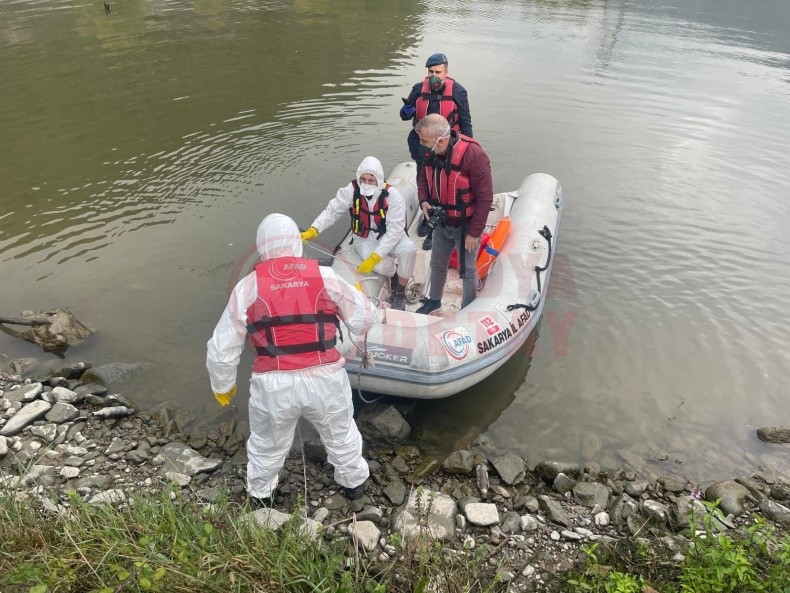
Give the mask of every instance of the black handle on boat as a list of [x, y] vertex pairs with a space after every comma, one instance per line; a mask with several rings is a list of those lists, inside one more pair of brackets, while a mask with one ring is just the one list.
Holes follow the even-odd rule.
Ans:
[[[546, 263], [543, 267], [537, 266], [533, 267], [537, 277], [537, 289], [538, 293], [542, 293], [540, 274], [548, 269], [552, 256], [552, 235], [550, 229], [544, 225], [544, 227], [537, 232], [548, 242], [548, 254]], [[506, 306], [508, 312], [519, 308], [522, 308], [528, 311], [533, 311], [538, 307], [538, 302], [534, 305], [519, 303]]]
[[332, 252], [333, 257], [339, 251], [342, 245], [342, 244], [352, 231], [350, 227], [345, 234], [334, 248]]

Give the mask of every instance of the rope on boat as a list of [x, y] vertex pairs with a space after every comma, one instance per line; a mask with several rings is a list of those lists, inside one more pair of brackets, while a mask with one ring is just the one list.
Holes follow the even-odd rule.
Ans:
[[[548, 254], [546, 263], [543, 267], [537, 266], [533, 267], [536, 273], [537, 283], [537, 291], [540, 295], [542, 291], [540, 274], [548, 269], [552, 256], [552, 235], [548, 227], [544, 225], [544, 227], [537, 232], [547, 241], [548, 247]], [[507, 311], [512, 311], [516, 309], [522, 308], [528, 311], [534, 311], [538, 308], [539, 299], [537, 299], [534, 305], [527, 303], [520, 303], [512, 304], [507, 306]]]

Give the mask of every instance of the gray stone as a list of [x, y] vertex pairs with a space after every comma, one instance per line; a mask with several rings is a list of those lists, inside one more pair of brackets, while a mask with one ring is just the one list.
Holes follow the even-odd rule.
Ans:
[[558, 502], [547, 496], [543, 495], [538, 497], [539, 505], [545, 514], [547, 519], [550, 521], [566, 527], [572, 527], [572, 521], [569, 515], [561, 506]]
[[3, 436], [0, 436], [0, 459], [2, 459], [7, 455], [8, 451], [7, 439]]
[[146, 462], [150, 457], [149, 453], [147, 451], [139, 449], [134, 450], [130, 451], [126, 454], [126, 458], [128, 462], [138, 465]]
[[367, 505], [357, 514], [357, 521], [371, 521], [378, 524], [381, 519], [383, 515], [383, 511], [379, 507]]
[[790, 502], [790, 484], [773, 484], [770, 490], [770, 496], [775, 500], [782, 501], [786, 501]]
[[52, 372], [52, 376], [59, 376], [69, 380], [79, 379], [87, 369], [91, 368], [92, 364], [89, 362], [78, 362], [60, 368]]
[[84, 458], [77, 456], [73, 455], [68, 457], [63, 461], [64, 465], [74, 467], [81, 467], [84, 463]]
[[45, 417], [47, 421], [60, 424], [79, 418], [80, 412], [76, 407], [71, 404], [62, 402], [56, 402], [49, 412], [46, 413]]
[[29, 403], [35, 400], [43, 391], [43, 385], [38, 382], [24, 385], [19, 389], [5, 392], [4, 397], [10, 401], [15, 402]]
[[527, 532], [534, 531], [538, 529], [538, 521], [533, 516], [529, 515], [525, 515], [520, 517], [520, 526], [522, 531]]
[[608, 508], [608, 503], [611, 492], [610, 488], [602, 484], [595, 482], [579, 482], [573, 488], [574, 497], [583, 505], [588, 508], [593, 508], [596, 504], [602, 509]]
[[88, 383], [81, 385], [77, 386], [74, 390], [74, 392], [83, 397], [90, 395], [101, 397], [105, 396], [109, 392], [106, 386], [96, 383]]
[[404, 442], [411, 432], [411, 428], [400, 413], [394, 407], [381, 403], [367, 405], [361, 410], [357, 419], [357, 424], [360, 431], [365, 437], [367, 441], [388, 446], [395, 446]]
[[64, 466], [66, 467], [62, 467], [59, 473], [63, 478], [67, 480], [77, 478], [80, 474], [81, 470], [77, 467]]
[[349, 526], [349, 532], [353, 536], [353, 541], [365, 550], [369, 552], [375, 550], [378, 545], [378, 541], [381, 533], [377, 526], [370, 521], [358, 521]]
[[764, 427], [757, 430], [757, 435], [760, 440], [768, 443], [779, 444], [785, 444], [790, 443], [790, 427]]
[[559, 473], [555, 478], [553, 484], [553, 489], [558, 493], [563, 495], [567, 492], [571, 491], [577, 483], [577, 481], [569, 477], [563, 473]]
[[489, 526], [499, 524], [500, 520], [499, 514], [496, 505], [492, 503], [468, 503], [463, 510], [468, 522], [474, 525], [481, 526]]
[[126, 444], [121, 438], [114, 436], [109, 446], [105, 449], [104, 454], [107, 455], [117, 454], [121, 453], [125, 450]]
[[613, 500], [610, 511], [610, 516], [616, 525], [623, 525], [627, 520], [628, 516], [638, 511], [638, 506], [632, 498], [626, 494], [623, 494]]
[[406, 504], [395, 519], [394, 528], [406, 539], [413, 540], [424, 534], [431, 539], [445, 541], [451, 539], [454, 535], [457, 506], [454, 500], [447, 495], [425, 489], [417, 489], [412, 492]]
[[407, 491], [406, 486], [402, 480], [395, 475], [384, 488], [384, 493], [393, 505], [398, 506], [402, 505], [406, 498]]
[[186, 486], [192, 481], [192, 477], [188, 475], [172, 471], [168, 471], [164, 473], [164, 477], [172, 483], [180, 487]]
[[790, 508], [787, 507], [777, 502], [765, 498], [760, 504], [759, 509], [765, 517], [777, 523], [784, 525], [790, 525]]
[[701, 518], [708, 512], [702, 502], [690, 496], [678, 496], [675, 500], [673, 505], [669, 507], [667, 516], [670, 527], [676, 531], [686, 530], [690, 525], [692, 516]]
[[560, 533], [561, 538], [570, 541], [580, 541], [585, 538], [580, 534], [573, 531], [565, 530], [561, 530]]
[[504, 482], [510, 485], [514, 485], [523, 481], [525, 474], [525, 464], [523, 458], [512, 453], [507, 453], [494, 457], [490, 459], [493, 466]]
[[160, 454], [164, 457], [164, 462], [161, 470], [164, 476], [166, 472], [171, 471], [188, 475], [193, 476], [199, 473], [209, 473], [221, 467], [223, 463], [223, 459], [211, 459], [203, 457], [199, 453], [182, 443], [169, 443], [162, 448]]
[[14, 359], [9, 364], [12, 373], [19, 375], [23, 375], [36, 368], [41, 364], [41, 361], [35, 358], [29, 357], [24, 357], [22, 358]]
[[60, 402], [72, 404], [78, 403], [82, 401], [85, 397], [79, 395], [75, 392], [68, 389], [64, 387], [55, 387], [52, 391], [52, 395], [56, 402]]
[[292, 516], [272, 508], [261, 508], [252, 513], [253, 519], [262, 527], [274, 531], [278, 531]]
[[322, 523], [313, 519], [307, 518], [302, 518], [302, 522], [300, 526], [300, 531], [306, 534], [313, 539], [317, 539], [320, 535], [323, 529]]
[[342, 495], [337, 494], [326, 497], [323, 502], [323, 506], [329, 510], [340, 510], [342, 507], [348, 505], [346, 500]]
[[705, 499], [712, 502], [720, 498], [720, 507], [725, 514], [732, 514], [737, 516], [744, 512], [745, 508], [745, 503], [750, 494], [748, 489], [741, 485], [733, 481], [720, 481], [708, 487], [705, 492]]
[[655, 519], [659, 523], [663, 524], [667, 522], [668, 510], [666, 506], [656, 501], [651, 500], [647, 500], [642, 503], [642, 511], [647, 517]]
[[326, 520], [330, 513], [329, 509], [323, 507], [319, 507], [315, 512], [312, 519], [320, 524], [322, 524], [324, 520]]
[[215, 503], [220, 497], [220, 492], [218, 488], [214, 487], [210, 487], [203, 489], [197, 490], [195, 494], [200, 499], [206, 501], [210, 503]]
[[49, 423], [44, 425], [31, 427], [31, 434], [39, 438], [48, 443], [52, 443], [56, 439], [58, 434], [57, 429], [57, 425], [54, 423]]
[[610, 521], [610, 517], [608, 513], [604, 511], [600, 511], [594, 515], [594, 524], [598, 527], [605, 527], [609, 525]]
[[145, 371], [151, 367], [151, 363], [136, 363], [132, 364], [126, 363], [109, 363], [87, 370], [81, 377], [82, 381], [88, 383], [92, 382], [101, 384], [106, 386], [126, 379]]
[[74, 486], [75, 490], [86, 489], [107, 490], [110, 484], [111, 479], [108, 475], [98, 474], [99, 475], [85, 476], [81, 477]]
[[12, 436], [18, 433], [28, 425], [45, 415], [52, 407], [52, 405], [42, 400], [36, 400], [26, 405], [12, 416], [0, 430], [0, 436]]
[[665, 491], [673, 493], [680, 493], [684, 491], [687, 483], [686, 480], [679, 478], [671, 476], [663, 476], [658, 479], [658, 483], [662, 486]]
[[642, 493], [646, 490], [649, 484], [647, 481], [639, 480], [632, 481], [627, 481], [623, 483], [623, 491], [630, 496], [636, 498], [640, 497]]
[[558, 473], [563, 473], [572, 478], [578, 478], [581, 472], [579, 463], [554, 461], [542, 461], [535, 468], [535, 473], [548, 483], [553, 483]]
[[518, 513], [511, 511], [507, 512], [502, 520], [501, 529], [504, 533], [518, 533], [521, 529], [521, 518]]
[[442, 466], [446, 473], [468, 475], [473, 471], [474, 465], [473, 454], [467, 450], [462, 450], [458, 451], [454, 451], [443, 461]]
[[111, 489], [97, 494], [89, 499], [87, 503], [94, 504], [106, 504], [116, 506], [126, 502], [126, 494], [120, 489]]

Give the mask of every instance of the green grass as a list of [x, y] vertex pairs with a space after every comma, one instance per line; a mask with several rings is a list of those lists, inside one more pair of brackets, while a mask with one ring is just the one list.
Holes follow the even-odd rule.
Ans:
[[605, 548], [595, 545], [583, 548], [587, 556], [586, 570], [568, 581], [569, 591], [585, 591], [593, 593], [642, 593], [648, 587], [664, 593], [790, 593], [790, 536], [780, 537], [759, 517], [755, 517], [752, 524], [734, 533], [720, 531], [715, 518], [724, 519], [716, 504], [704, 503], [708, 512], [701, 516], [693, 516], [689, 530], [689, 545], [681, 562], [672, 562], [630, 539], [622, 540], [614, 546]]
[[151, 591], [172, 593], [223, 592], [352, 592], [421, 591], [428, 590], [453, 592], [492, 590], [499, 585], [491, 572], [484, 584], [477, 559], [452, 554], [440, 544], [422, 543], [407, 546], [396, 537], [390, 540], [399, 550], [396, 558], [382, 564], [352, 546], [346, 538], [312, 540], [300, 530], [296, 516], [276, 534], [244, 518], [248, 509], [224, 500], [207, 507], [165, 495], [138, 496], [123, 509], [85, 503], [75, 494], [69, 499], [67, 511], [58, 516], [41, 509], [36, 501], [11, 498], [0, 491], [0, 590], [4, 593], [105, 593]]

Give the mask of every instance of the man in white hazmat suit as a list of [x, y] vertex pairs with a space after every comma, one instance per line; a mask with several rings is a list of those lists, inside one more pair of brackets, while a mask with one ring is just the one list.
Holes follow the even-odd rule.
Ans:
[[397, 189], [385, 183], [382, 165], [377, 158], [368, 155], [356, 170], [356, 179], [338, 190], [335, 196], [307, 230], [301, 234], [303, 241], [312, 239], [335, 223], [344, 214], [351, 213], [351, 231], [355, 234], [353, 244], [363, 261], [357, 268], [358, 272], [367, 274], [373, 271], [383, 276], [392, 277], [397, 273], [397, 284], [393, 285], [392, 307], [401, 310], [405, 309], [405, 288], [413, 272], [416, 256], [416, 246], [406, 233], [406, 211], [403, 197]]
[[346, 495], [352, 499], [361, 497], [369, 474], [367, 462], [362, 456], [362, 439], [354, 421], [351, 389], [341, 356], [334, 346], [338, 319], [342, 319], [351, 332], [362, 334], [370, 328], [376, 316], [376, 309], [365, 296], [326, 267], [319, 267], [317, 261], [302, 258], [303, 245], [296, 222], [281, 214], [270, 214], [257, 228], [257, 247], [262, 260], [236, 286], [207, 346], [207, 367], [215, 397], [222, 406], [228, 405], [236, 391], [237, 367], [248, 335], [256, 351], [250, 385], [247, 490], [251, 498], [268, 503], [278, 481], [278, 474], [291, 447], [298, 419], [304, 416], [317, 429], [334, 469], [334, 480], [346, 489]]

